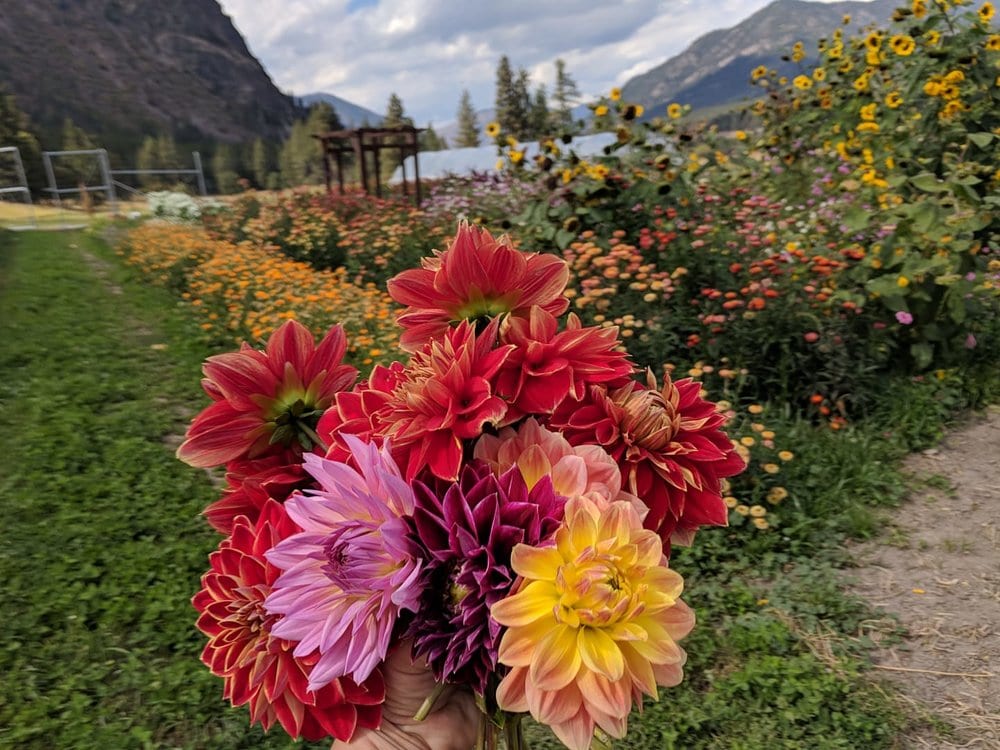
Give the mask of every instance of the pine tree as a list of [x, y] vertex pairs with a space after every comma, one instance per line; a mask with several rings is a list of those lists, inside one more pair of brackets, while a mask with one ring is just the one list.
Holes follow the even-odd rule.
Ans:
[[469, 147], [477, 147], [481, 145], [479, 126], [475, 112], [473, 108], [469, 91], [465, 89], [462, 94], [457, 117], [459, 131], [455, 146], [460, 148]]
[[268, 179], [272, 171], [270, 150], [265, 142], [261, 138], [257, 138], [252, 145], [250, 159], [251, 171], [254, 183], [258, 189], [263, 189], [267, 188]]
[[556, 59], [556, 81], [553, 96], [555, 106], [552, 115], [552, 121], [555, 127], [564, 132], [575, 132], [577, 128], [572, 115], [572, 110], [580, 96], [580, 92], [575, 81], [566, 70], [565, 62], [561, 59]]
[[529, 115], [529, 126], [531, 139], [540, 139], [548, 134], [550, 126], [550, 113], [548, 107], [546, 87], [542, 83], [536, 90], [531, 105]]
[[418, 139], [420, 151], [439, 151], [448, 149], [448, 145], [445, 139], [439, 136], [433, 128], [432, 124], [428, 124], [427, 128], [420, 134]]
[[[41, 149], [37, 138], [33, 133], [27, 116], [20, 111], [13, 96], [5, 93], [0, 88], [0, 146], [13, 146], [18, 148], [29, 187], [33, 190], [39, 190], [44, 183], [44, 177], [41, 171]], [[16, 186], [19, 182], [19, 176], [16, 172], [13, 159], [5, 158], [0, 164], [0, 186]]]
[[[403, 102], [397, 94], [391, 92], [382, 124], [382, 128], [414, 127], [413, 120], [405, 114]], [[382, 180], [387, 179], [398, 165], [402, 164], [402, 154], [398, 151], [389, 150], [381, 155], [381, 162]], [[390, 144], [404, 143], [402, 136], [385, 138], [384, 142]]]
[[496, 120], [504, 134], [514, 134], [516, 125], [514, 118], [516, 114], [516, 95], [514, 78], [509, 59], [506, 55], [502, 55], [498, 64], [496, 78], [495, 101]]
[[[55, 166], [57, 181], [62, 188], [75, 187], [82, 185], [94, 186], [103, 180], [97, 155], [73, 155], [56, 159]], [[71, 118], [66, 118], [63, 123], [62, 134], [62, 151], [91, 150], [96, 149], [96, 145], [90, 135], [81, 128], [75, 125]]]
[[[146, 136], [143, 140], [136, 154], [136, 168], [139, 170], [152, 170], [158, 168], [158, 158], [157, 139], [153, 136]], [[142, 188], [149, 191], [161, 189], [161, 182], [156, 175], [145, 175], [139, 175], [138, 181]]]
[[229, 144], [218, 144], [212, 157], [212, 171], [214, 178], [217, 192], [221, 194], [229, 194], [237, 191], [239, 178], [237, 159], [235, 149]]
[[517, 139], [526, 139], [531, 137], [530, 117], [531, 103], [531, 96], [529, 90], [530, 77], [526, 69], [520, 68], [514, 81], [512, 105], [509, 115], [511, 127], [511, 132]]

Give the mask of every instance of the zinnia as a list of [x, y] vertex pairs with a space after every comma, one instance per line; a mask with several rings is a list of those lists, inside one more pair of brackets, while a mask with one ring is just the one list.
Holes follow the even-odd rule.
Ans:
[[624, 737], [632, 704], [644, 694], [656, 697], [657, 685], [672, 686], [680, 682], [686, 654], [676, 643], [694, 627], [694, 613], [678, 598], [682, 590], [682, 577], [665, 566], [661, 541], [655, 533], [644, 529], [638, 513], [627, 503], [613, 503], [603, 510], [583, 497], [566, 503], [565, 519], [555, 535], [555, 546], [516, 546], [510, 564], [524, 582], [516, 594], [493, 605], [492, 617], [507, 629], [500, 643], [499, 662], [512, 668], [496, 690], [499, 708], [516, 712], [530, 711], [535, 719], [548, 725], [571, 750], [585, 750], [590, 746], [596, 725], [613, 737]]
[[699, 525], [727, 525], [729, 513], [722, 499], [720, 479], [739, 473], [746, 466], [721, 428], [727, 418], [716, 411], [715, 406], [700, 396], [700, 385], [688, 378], [672, 383], [668, 376], [661, 390], [650, 373], [646, 389], [634, 381], [618, 389], [592, 386], [583, 401], [565, 400], [549, 420], [549, 426], [559, 431], [574, 445], [596, 444], [602, 446], [618, 463], [627, 490], [645, 503], [651, 510], [644, 520], [645, 527], [658, 533], [669, 550], [670, 542], [689, 545]]
[[516, 543], [536, 544], [552, 535], [562, 516], [564, 501], [553, 492], [551, 481], [546, 477], [529, 489], [516, 467], [497, 477], [484, 462], [474, 461], [465, 465], [457, 482], [449, 483], [428, 476], [426, 482], [415, 481], [416, 505], [412, 520], [413, 540], [426, 551], [424, 590], [419, 609], [406, 634], [414, 639], [414, 654], [425, 657], [438, 680], [466, 684], [483, 696], [495, 668], [501, 628], [489, 615], [489, 607], [510, 593], [515, 577], [510, 568], [510, 554]]
[[194, 419], [187, 432], [186, 439], [177, 452], [178, 458], [195, 467], [209, 468], [240, 459], [252, 459], [272, 455], [284, 456], [286, 463], [292, 463], [316, 446], [315, 428], [321, 414], [332, 402], [336, 393], [350, 387], [358, 373], [355, 369], [341, 363], [347, 344], [341, 326], [332, 327], [317, 346], [310, 331], [299, 323], [290, 319], [276, 330], [267, 341], [265, 351], [254, 350], [245, 342], [239, 351], [209, 357], [204, 366], [203, 390], [215, 401]]
[[422, 268], [404, 271], [388, 281], [388, 290], [393, 299], [407, 308], [397, 318], [403, 329], [399, 346], [408, 351], [414, 351], [430, 339], [440, 337], [452, 324], [465, 320], [491, 319], [508, 312], [517, 316], [526, 315], [534, 304], [557, 316], [568, 308], [568, 301], [563, 295], [569, 276], [567, 264], [556, 256], [522, 252], [513, 247], [506, 236], [495, 239], [487, 230], [463, 222], [459, 225], [455, 238], [447, 249], [421, 261]]
[[249, 704], [251, 722], [260, 722], [266, 731], [277, 721], [289, 735], [313, 741], [331, 736], [344, 741], [350, 740], [357, 727], [374, 728], [380, 724], [384, 687], [380, 672], [373, 672], [361, 686], [346, 678], [334, 680], [314, 692], [307, 685], [317, 655], [313, 653], [300, 658], [293, 657], [292, 644], [272, 633], [277, 616], [265, 612], [264, 601], [280, 571], [265, 560], [265, 553], [279, 541], [299, 531], [278, 502], [266, 501], [255, 524], [240, 516], [233, 523], [233, 533], [209, 556], [211, 568], [202, 578], [202, 587], [192, 600], [200, 615], [196, 626], [210, 638], [200, 657], [210, 670], [224, 680], [224, 696], [235, 706]]
[[414, 545], [407, 537], [407, 527], [403, 517], [413, 513], [413, 491], [403, 479], [386, 446], [381, 449], [348, 434], [346, 438], [355, 467], [307, 454], [304, 467], [316, 480], [321, 488], [294, 495], [286, 503], [288, 514], [304, 530], [283, 541], [267, 554], [268, 561], [283, 571], [265, 602], [268, 613], [285, 615], [273, 628], [276, 635], [296, 641], [295, 656], [304, 656], [318, 650], [320, 655], [310, 675], [309, 688], [315, 690], [346, 674], [360, 683], [373, 673], [388, 651], [393, 628], [401, 610], [415, 610], [420, 592], [416, 585], [421, 570]]

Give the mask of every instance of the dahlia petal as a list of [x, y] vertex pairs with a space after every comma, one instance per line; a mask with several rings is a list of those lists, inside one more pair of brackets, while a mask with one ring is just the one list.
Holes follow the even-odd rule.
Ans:
[[257, 350], [243, 350], [239, 352], [232, 352], [210, 356], [202, 367], [206, 377], [226, 400], [248, 400], [251, 394], [262, 394], [266, 396], [273, 396], [278, 384], [277, 378], [267, 365], [266, 357]]
[[618, 645], [600, 628], [584, 628], [578, 629], [577, 646], [584, 665], [600, 676], [613, 681], [621, 678], [624, 673], [625, 663]]
[[559, 740], [565, 744], [569, 750], [589, 750], [593, 738], [595, 723], [582, 705], [579, 710], [573, 718], [568, 721], [551, 725], [550, 727]]
[[[524, 544], [519, 544], [514, 547], [511, 553], [511, 566], [519, 575], [536, 580], [527, 586], [522, 592], [535, 587], [545, 581], [552, 581], [559, 566], [563, 564], [564, 560], [558, 549], [551, 547], [534, 547]], [[504, 622], [503, 624], [510, 625], [514, 623]]]
[[557, 626], [549, 631], [536, 647], [536, 659], [530, 666], [529, 677], [536, 686], [543, 690], [557, 690], [564, 687], [574, 679], [581, 666], [582, 660], [578, 649], [575, 629], [565, 626]]
[[596, 712], [608, 716], [627, 717], [631, 709], [631, 691], [628, 679], [619, 679], [613, 681], [588, 670], [581, 670], [577, 683], [581, 693], [585, 698], [588, 709], [592, 714]]
[[[502, 625], [509, 627], [519, 627], [528, 625], [538, 619], [550, 615], [553, 600], [558, 598], [555, 586], [549, 580], [535, 580], [526, 586], [519, 592], [494, 604], [491, 608], [491, 616]], [[536, 550], [525, 545], [518, 545], [515, 549]], [[553, 551], [561, 564], [562, 559], [555, 550], [544, 548]], [[551, 577], [553, 568], [546, 568]]]
[[496, 695], [497, 705], [503, 710], [515, 713], [523, 713], [529, 711], [525, 690], [526, 681], [528, 670], [522, 667], [514, 667], [507, 676], [503, 678], [497, 688]]

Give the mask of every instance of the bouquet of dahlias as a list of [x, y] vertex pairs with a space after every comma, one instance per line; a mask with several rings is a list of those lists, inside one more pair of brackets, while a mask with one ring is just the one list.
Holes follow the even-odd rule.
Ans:
[[492, 746], [503, 729], [509, 746], [521, 745], [520, 720], [526, 713], [550, 727], [568, 747], [583, 750], [598, 736], [623, 737], [631, 708], [681, 680], [685, 653], [677, 644], [695, 624], [692, 610], [681, 601], [682, 578], [667, 566], [671, 543], [689, 543], [698, 526], [727, 524], [719, 480], [744, 468], [721, 427], [724, 419], [690, 379], [658, 385], [650, 374], [640, 381], [614, 327], [585, 327], [567, 308], [568, 266], [556, 256], [520, 252], [507, 240], [463, 223], [448, 248], [388, 282], [389, 293], [399, 304], [400, 346], [409, 360], [376, 366], [364, 380], [342, 361], [346, 347], [343, 330], [334, 326], [318, 344], [303, 326], [290, 320], [272, 334], [263, 351], [249, 347], [207, 359], [202, 385], [213, 403], [194, 419], [177, 456], [195, 467], [226, 466], [227, 489], [204, 513], [224, 537], [193, 601], [208, 641], [201, 658], [224, 682], [224, 696], [266, 729], [278, 722], [292, 737], [351, 739], [381, 726], [386, 655], [407, 647], [413, 659], [425, 661], [437, 682], [473, 692], [482, 711], [480, 741]]

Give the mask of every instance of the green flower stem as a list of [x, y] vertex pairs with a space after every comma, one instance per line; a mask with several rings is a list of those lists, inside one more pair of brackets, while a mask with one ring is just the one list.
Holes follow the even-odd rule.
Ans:
[[304, 433], [318, 446], [323, 450], [324, 454], [330, 450], [328, 446], [316, 432], [311, 427], [301, 422], [296, 426]]
[[443, 683], [437, 683], [434, 689], [423, 702], [418, 710], [414, 715], [413, 719], [416, 721], [421, 721], [425, 720], [433, 708], [435, 703], [441, 695], [445, 688], [445, 684]]

